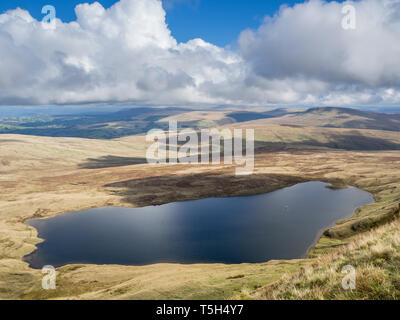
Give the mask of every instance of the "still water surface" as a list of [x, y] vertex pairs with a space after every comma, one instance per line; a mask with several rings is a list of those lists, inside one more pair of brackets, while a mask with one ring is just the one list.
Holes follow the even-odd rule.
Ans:
[[319, 182], [307, 182], [266, 194], [245, 197], [223, 198], [213, 198], [140, 208], [105, 207], [60, 215], [46, 220], [30, 220], [28, 224], [36, 228], [44, 242], [37, 245], [37, 250], [24, 258], [34, 268], [41, 268], [45, 265], [59, 266], [73, 263], [139, 265], [167, 262], [176, 263], [229, 263], [227, 264], [265, 262], [272, 259], [291, 259], [303, 257], [321, 231], [332, 225], [335, 221], [351, 216], [356, 208], [374, 201], [371, 194], [355, 188], [333, 190], [326, 188], [327, 184]]

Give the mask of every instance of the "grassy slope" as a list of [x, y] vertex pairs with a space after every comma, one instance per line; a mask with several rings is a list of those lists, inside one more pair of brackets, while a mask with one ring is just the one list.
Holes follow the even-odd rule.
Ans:
[[[367, 233], [352, 238], [347, 245], [343, 246], [328, 253], [318, 254], [309, 265], [292, 275], [287, 275], [276, 282], [246, 295], [245, 298], [262, 299], [334, 299], [338, 300], [349, 299], [380, 299], [384, 300], [395, 299], [400, 299], [400, 219], [390, 224], [387, 224]], [[342, 267], [352, 265], [356, 271], [356, 289], [347, 291], [342, 288], [342, 280], [345, 275], [341, 273]]]
[[[314, 260], [271, 262], [263, 264], [233, 266], [227, 265], [158, 265], [142, 267], [102, 266], [67, 266], [59, 269], [58, 288], [53, 292], [43, 292], [40, 288], [41, 274], [39, 270], [33, 270], [21, 261], [22, 256], [32, 251], [38, 241], [35, 230], [24, 224], [25, 220], [34, 217], [50, 217], [60, 213], [107, 205], [135, 206], [153, 204], [156, 193], [158, 202], [178, 201], [211, 196], [208, 190], [215, 190], [212, 196], [243, 195], [243, 190], [250, 194], [270, 191], [302, 181], [317, 180], [328, 181], [341, 185], [353, 185], [373, 193], [378, 203], [361, 209], [355, 217], [334, 227], [329, 235], [322, 238], [313, 254], [317, 255], [336, 250], [338, 245], [351, 241], [353, 236], [364, 229], [353, 228], [364, 218], [373, 218], [372, 224], [363, 224], [366, 229], [388, 221], [386, 215], [396, 207], [400, 199], [400, 152], [391, 150], [348, 151], [325, 148], [333, 141], [348, 146], [348, 139], [337, 140], [337, 136], [346, 135], [347, 130], [335, 129], [299, 128], [295, 130], [285, 127], [255, 125], [258, 144], [255, 175], [245, 178], [234, 177], [234, 167], [227, 165], [212, 167], [176, 165], [151, 167], [146, 164], [116, 167], [114, 157], [111, 167], [106, 166], [89, 169], [82, 167], [89, 159], [103, 159], [108, 156], [125, 158], [143, 158], [145, 145], [142, 137], [129, 137], [111, 141], [76, 139], [45, 138], [8, 135], [0, 136], [0, 186], [2, 190], [0, 198], [0, 298], [94, 298], [98, 299], [119, 298], [162, 298], [167, 299], [190, 298], [218, 298], [245, 297], [256, 289], [272, 283], [283, 275], [295, 272]], [[355, 130], [362, 137], [400, 143], [400, 134], [391, 132]], [[309, 144], [311, 138], [323, 144]]]
[[396, 115], [363, 111], [353, 109], [339, 108], [314, 108], [303, 112], [291, 114], [276, 118], [260, 120], [260, 122], [267, 124], [277, 124], [295, 126], [314, 126], [325, 127], [346, 128], [369, 129], [381, 130], [400, 131], [400, 115]]

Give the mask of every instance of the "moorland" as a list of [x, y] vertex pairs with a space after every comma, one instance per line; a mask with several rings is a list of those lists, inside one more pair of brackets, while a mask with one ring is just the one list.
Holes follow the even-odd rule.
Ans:
[[[400, 196], [400, 115], [340, 108], [284, 109], [257, 109], [250, 112], [239, 109], [201, 110], [178, 108], [133, 108], [107, 114], [55, 116], [40, 115], [0, 119], [0, 298], [5, 299], [276, 299], [376, 299], [399, 298], [399, 232], [398, 224]], [[321, 181], [331, 183], [333, 188], [357, 187], [374, 195], [375, 203], [357, 209], [353, 216], [324, 231], [305, 259], [236, 265], [210, 264], [181, 265], [175, 264], [160, 264], [144, 266], [96, 265], [76, 264], [57, 268], [57, 290], [46, 291], [41, 288], [41, 270], [33, 270], [22, 260], [40, 242], [36, 230], [25, 223], [30, 219], [52, 217], [63, 213], [105, 206], [137, 207], [212, 197], [226, 197], [265, 193], [306, 181]], [[251, 176], [235, 176], [236, 165], [192, 165], [184, 164], [148, 165], [145, 158], [148, 143], [144, 137], [147, 130], [155, 128], [168, 129], [168, 120], [178, 120], [181, 127], [202, 128], [251, 128], [255, 130], [255, 170]], [[341, 267], [347, 264], [357, 266], [359, 290], [349, 292], [341, 290]]]

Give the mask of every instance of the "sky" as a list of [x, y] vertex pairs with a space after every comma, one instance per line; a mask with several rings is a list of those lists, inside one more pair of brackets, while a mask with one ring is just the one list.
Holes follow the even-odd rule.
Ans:
[[[265, 15], [270, 15], [277, 11], [282, 4], [292, 5], [296, 3], [301, 3], [301, 0], [296, 1], [292, 0], [288, 1], [274, 0], [251, 0], [247, 1], [241, 0], [163, 0], [163, 6], [167, 13], [166, 21], [170, 28], [174, 37], [180, 42], [185, 42], [195, 38], [201, 38], [206, 41], [220, 46], [233, 45], [241, 31], [247, 28], [257, 28], [262, 22]], [[31, 15], [37, 19], [42, 19], [43, 15], [41, 12], [43, 6], [48, 5], [52, 5], [56, 8], [58, 17], [65, 22], [69, 22], [76, 19], [74, 9], [77, 4], [86, 2], [91, 3], [96, 1], [74, 0], [2, 0], [0, 3], [0, 12], [2, 12], [19, 7], [30, 11]], [[108, 8], [117, 2], [117, 0], [97, 0], [103, 7]]]
[[[159, 105], [278, 105], [339, 106], [365, 105], [399, 106], [400, 100], [400, 0], [376, 0], [340, 1], [313, 0], [307, 1], [243, 0], [101, 0], [97, 2], [81, 0], [1, 0], [0, 8], [0, 105], [82, 104], [87, 103], [128, 102]], [[57, 9], [54, 24], [41, 23], [43, 5], [52, 5]], [[350, 7], [352, 14], [344, 10], [344, 6]], [[350, 19], [355, 24], [348, 28]]]

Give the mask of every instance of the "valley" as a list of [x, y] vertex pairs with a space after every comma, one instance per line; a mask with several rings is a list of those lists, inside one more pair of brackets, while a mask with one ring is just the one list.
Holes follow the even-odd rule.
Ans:
[[[397, 238], [399, 231], [389, 225], [399, 217], [400, 189], [400, 135], [397, 117], [382, 115], [371, 120], [371, 114], [338, 113], [327, 108], [325, 116], [321, 109], [313, 117], [300, 111], [268, 118], [268, 110], [256, 111], [267, 118], [255, 118], [260, 114], [247, 115], [237, 122], [239, 110], [231, 110], [216, 114], [211, 112], [182, 112], [167, 114], [155, 121], [162, 127], [166, 117], [177, 117], [186, 126], [230, 128], [255, 128], [255, 171], [251, 176], [235, 176], [236, 165], [205, 165], [197, 166], [184, 164], [150, 165], [146, 163], [145, 154], [148, 145], [143, 130], [155, 124], [145, 124], [138, 133], [95, 139], [90, 134], [85, 137], [71, 137], [62, 130], [53, 137], [47, 132], [41, 136], [4, 133], [0, 136], [0, 297], [4, 299], [224, 299], [256, 297], [269, 297], [286, 298], [277, 288], [265, 289], [282, 281], [284, 287], [286, 277], [295, 276], [302, 270], [318, 269], [328, 257], [333, 260], [339, 249], [346, 253], [347, 246], [363, 245], [366, 240], [362, 237], [375, 237], [381, 248], [392, 246], [392, 238], [383, 236], [387, 230]], [[33, 251], [39, 242], [36, 230], [25, 223], [29, 220], [53, 217], [63, 213], [108, 206], [138, 207], [214, 197], [227, 197], [266, 193], [307, 181], [321, 181], [332, 184], [336, 188], [353, 186], [371, 193], [376, 202], [358, 209], [353, 217], [337, 222], [335, 226], [324, 232], [319, 242], [310, 252], [307, 259], [234, 265], [222, 264], [159, 264], [144, 266], [94, 265], [70, 265], [58, 268], [58, 285], [55, 291], [41, 290], [41, 272], [28, 267], [22, 258]], [[380, 271], [383, 275], [399, 265], [394, 255]], [[366, 268], [362, 276], [367, 279], [374, 270]], [[339, 120], [332, 120], [332, 112], [336, 113]], [[310, 297], [310, 293], [296, 297]], [[385, 130], [381, 130], [386, 124], [391, 125]], [[366, 289], [371, 284], [365, 280]]]

